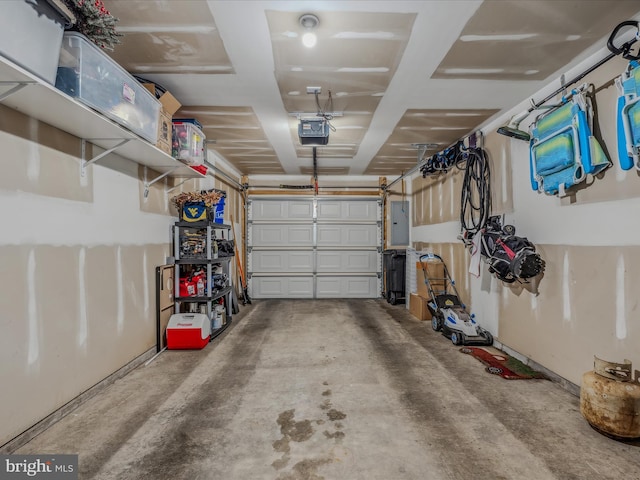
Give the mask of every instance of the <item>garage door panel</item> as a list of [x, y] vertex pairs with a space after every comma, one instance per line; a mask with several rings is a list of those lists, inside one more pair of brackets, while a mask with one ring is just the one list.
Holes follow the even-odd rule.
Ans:
[[286, 269], [286, 252], [255, 252], [252, 259], [251, 269], [257, 272], [267, 272], [282, 271]]
[[253, 247], [272, 246], [276, 246], [280, 247], [287, 246], [312, 246], [313, 234], [313, 224], [301, 225], [256, 224], [252, 226], [252, 232], [251, 239]]
[[331, 272], [340, 271], [342, 264], [342, 260], [340, 252], [332, 251], [327, 252], [317, 251], [317, 272]]
[[284, 203], [271, 201], [256, 201], [252, 203], [252, 214], [253, 218], [267, 219], [272, 220], [282, 220], [286, 218], [286, 207]]
[[288, 219], [311, 219], [313, 215], [313, 204], [309, 201], [290, 201], [289, 206]]
[[331, 219], [334, 220], [341, 219], [341, 203], [337, 201], [319, 201], [318, 206], [317, 215], [319, 220]]
[[317, 242], [318, 246], [322, 246], [341, 245], [342, 231], [339, 226], [327, 225], [318, 225]]
[[381, 290], [380, 270], [381, 266], [381, 207], [377, 198], [351, 197], [312, 198], [291, 196], [287, 197], [263, 197], [251, 198], [249, 202], [247, 240], [249, 248], [247, 265], [251, 295], [257, 298], [378, 298]]
[[251, 278], [251, 296], [256, 299], [269, 298], [313, 298], [313, 277], [269, 277], [255, 276]]
[[317, 298], [341, 298], [341, 294], [342, 294], [340, 281], [335, 279], [334, 277], [318, 277], [317, 280]]
[[297, 226], [289, 226], [288, 231], [288, 245], [312, 245], [313, 237], [313, 225], [303, 225]]
[[319, 247], [324, 246], [366, 247], [374, 247], [378, 246], [379, 240], [378, 229], [377, 225], [365, 224], [348, 225], [350, 224], [336, 225], [317, 224], [318, 234], [317, 241]]
[[347, 238], [345, 243], [350, 246], [369, 245], [374, 246], [377, 242], [377, 226], [368, 225], [364, 226], [346, 226], [345, 230]]
[[316, 298], [374, 298], [378, 296], [378, 280], [377, 276], [317, 276], [317, 287]]
[[319, 273], [336, 272], [356, 272], [360, 273], [369, 272], [375, 272], [378, 270], [379, 258], [377, 251], [347, 251], [332, 250], [328, 251], [317, 251], [317, 270]]
[[367, 221], [376, 222], [378, 218], [378, 201], [338, 200], [318, 200], [318, 220], [358, 221]]
[[250, 266], [252, 272], [261, 273], [306, 272], [313, 273], [313, 251], [253, 251]]
[[255, 225], [252, 229], [252, 246], [259, 246], [280, 245], [284, 240], [286, 233], [285, 227], [274, 225]]
[[345, 202], [343, 209], [346, 217], [352, 220], [373, 221], [377, 220], [378, 213], [377, 211], [378, 207], [377, 203], [365, 202]]
[[311, 220], [313, 215], [313, 203], [309, 200], [253, 200], [251, 204], [251, 219], [263, 221], [268, 220], [274, 221], [289, 220], [302, 220], [306, 219]]
[[313, 272], [313, 251], [307, 251], [303, 252], [288, 252], [288, 269], [296, 272], [298, 271]]

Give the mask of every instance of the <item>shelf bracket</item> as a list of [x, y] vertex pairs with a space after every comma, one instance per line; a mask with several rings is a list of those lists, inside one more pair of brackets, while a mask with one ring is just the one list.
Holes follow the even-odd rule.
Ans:
[[178, 188], [182, 185], [189, 180], [190, 180], [189, 178], [185, 178], [183, 181], [178, 184], [167, 190], [166, 191], [167, 194]]
[[0, 95], [0, 102], [12, 95], [16, 93], [25, 87], [29, 85], [35, 84], [35, 82], [23, 82], [19, 83], [13, 82], [6, 82], [2, 81], [4, 82], [0, 82], [0, 85], [15, 85], [5, 92]]
[[169, 175], [178, 168], [180, 167], [178, 166], [177, 166], [160, 175], [154, 179], [144, 184], [144, 198], [147, 198], [149, 193], [149, 187], [157, 182], [161, 180]]
[[131, 139], [125, 139], [113, 147], [112, 147], [97, 155], [90, 160], [86, 160], [86, 146], [87, 140], [82, 138], [81, 147], [81, 176], [84, 177], [86, 172], [86, 167], [91, 164], [112, 153], [119, 148], [124, 145], [128, 143]]

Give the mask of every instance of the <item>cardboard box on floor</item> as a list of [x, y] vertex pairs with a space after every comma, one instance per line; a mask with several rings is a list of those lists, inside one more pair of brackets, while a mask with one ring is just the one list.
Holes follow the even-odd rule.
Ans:
[[411, 314], [415, 317], [420, 320], [431, 320], [432, 316], [427, 306], [428, 300], [425, 298], [411, 292], [409, 302], [409, 309]]
[[436, 294], [444, 290], [445, 286], [444, 264], [441, 262], [434, 262], [427, 261], [423, 262], [416, 262], [416, 274], [417, 294], [422, 297], [430, 299], [431, 297], [427, 289], [425, 281], [425, 274], [423, 270], [423, 264], [427, 271], [427, 275], [430, 280], [432, 288]]
[[[169, 155], [172, 155], [172, 116], [181, 106], [181, 105], [170, 92], [167, 91], [158, 99], [162, 105], [159, 116], [158, 129], [158, 140], [156, 144], [157, 147]], [[142, 85], [156, 97], [156, 88], [154, 84], [146, 83]]]

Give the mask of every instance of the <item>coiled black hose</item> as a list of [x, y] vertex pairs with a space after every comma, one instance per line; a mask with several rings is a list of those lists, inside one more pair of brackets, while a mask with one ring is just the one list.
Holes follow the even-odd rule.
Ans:
[[486, 152], [480, 148], [469, 148], [461, 152], [466, 159], [466, 163], [461, 195], [461, 210], [460, 219], [462, 234], [462, 240], [466, 243], [471, 241], [474, 235], [482, 230], [491, 214], [490, 168]]

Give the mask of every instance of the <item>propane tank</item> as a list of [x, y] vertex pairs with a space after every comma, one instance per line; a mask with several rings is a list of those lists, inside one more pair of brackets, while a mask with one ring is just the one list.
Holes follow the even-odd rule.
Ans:
[[594, 370], [583, 374], [580, 398], [580, 410], [582, 414], [592, 427], [604, 434], [615, 438], [626, 439], [640, 438], [640, 384], [633, 380], [632, 365], [630, 361], [625, 359], [623, 364], [608, 362], [594, 357]]

